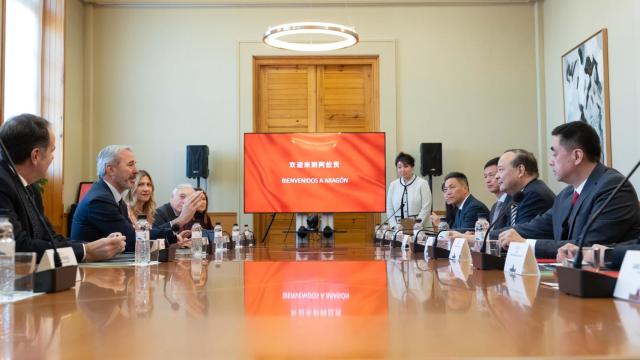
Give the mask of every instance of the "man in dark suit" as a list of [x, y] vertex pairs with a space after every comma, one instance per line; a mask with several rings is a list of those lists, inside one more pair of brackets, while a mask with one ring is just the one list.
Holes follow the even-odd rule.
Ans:
[[123, 251], [125, 246], [124, 237], [112, 235], [87, 244], [78, 242], [70, 243], [62, 236], [55, 233], [50, 223], [44, 214], [41, 197], [38, 188], [32, 184], [47, 176], [47, 170], [53, 159], [55, 147], [55, 137], [49, 122], [37, 116], [28, 114], [23, 114], [10, 119], [0, 127], [0, 137], [5, 145], [9, 154], [15, 165], [15, 173], [11, 167], [9, 161], [3, 151], [0, 163], [0, 208], [9, 210], [9, 219], [13, 226], [17, 252], [36, 252], [39, 260], [47, 249], [52, 248], [52, 241], [59, 247], [72, 247], [78, 261], [92, 261], [110, 258]]
[[[556, 127], [552, 132], [551, 157], [549, 163], [557, 179], [570, 185], [558, 194], [551, 209], [527, 223], [518, 225], [501, 233], [499, 238], [505, 248], [512, 241], [524, 241], [528, 238], [535, 250], [536, 257], [545, 258], [556, 258], [558, 249], [568, 241], [578, 241], [589, 218], [604, 202], [616, 186], [625, 178], [619, 172], [600, 163], [601, 151], [599, 137], [593, 128], [585, 122], [573, 121]], [[585, 244], [607, 244], [625, 242], [640, 236], [640, 212], [637, 195], [632, 185], [627, 181], [593, 224], [586, 235]]]
[[[467, 177], [463, 173], [457, 172], [451, 172], [445, 178], [443, 188], [446, 204], [454, 206], [455, 212], [455, 218], [450, 225], [452, 230], [465, 231], [473, 229], [480, 213], [489, 216], [489, 209], [481, 202], [471, 195], [469, 188]], [[437, 226], [440, 221], [438, 217], [431, 215], [432, 223]]]
[[497, 199], [490, 209], [489, 220], [491, 224], [495, 224], [493, 228], [501, 228], [508, 225], [508, 218], [506, 212], [499, 218], [503, 206], [507, 206], [510, 202], [510, 197], [500, 189], [500, 185], [496, 176], [499, 157], [496, 157], [489, 160], [484, 166], [483, 177], [488, 191], [495, 195]]
[[[128, 210], [123, 198], [124, 194], [134, 186], [137, 170], [135, 157], [130, 147], [121, 145], [109, 145], [100, 151], [97, 157], [97, 169], [99, 181], [95, 182], [79, 204], [73, 218], [71, 234], [72, 239], [80, 238], [89, 241], [95, 240], [109, 233], [118, 232], [126, 237], [126, 251], [131, 252], [135, 251], [135, 229], [128, 215]], [[153, 228], [150, 232], [150, 238], [155, 239], [163, 237], [173, 243], [176, 239], [169, 229], [162, 228]]]
[[197, 210], [206, 205], [205, 197], [203, 191], [195, 191], [191, 184], [180, 184], [174, 188], [171, 194], [169, 202], [156, 209], [156, 213], [154, 219], [154, 228], [165, 229], [170, 229], [174, 225], [178, 225], [182, 230], [185, 225], [192, 221]]
[[532, 153], [522, 149], [513, 149], [505, 151], [499, 160], [498, 167], [498, 171], [496, 176], [501, 190], [513, 198], [516, 193], [522, 192], [522, 200], [518, 203], [510, 203], [506, 215], [507, 220], [505, 226], [513, 226], [531, 221], [534, 217], [545, 212], [552, 207], [555, 197], [555, 195], [542, 180], [538, 179], [538, 170], [537, 161]]

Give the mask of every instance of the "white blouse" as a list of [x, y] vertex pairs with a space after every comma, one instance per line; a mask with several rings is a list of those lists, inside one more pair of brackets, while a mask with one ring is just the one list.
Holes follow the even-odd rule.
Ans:
[[[431, 193], [428, 183], [424, 178], [414, 175], [414, 180], [406, 182], [401, 178], [394, 180], [390, 185], [387, 196], [387, 214], [388, 223], [394, 227], [397, 223], [396, 217], [400, 218], [401, 215], [400, 204], [404, 202], [404, 214], [405, 218], [410, 217], [422, 219], [424, 227], [429, 220], [429, 214], [431, 203]], [[407, 191], [405, 192], [405, 185]]]

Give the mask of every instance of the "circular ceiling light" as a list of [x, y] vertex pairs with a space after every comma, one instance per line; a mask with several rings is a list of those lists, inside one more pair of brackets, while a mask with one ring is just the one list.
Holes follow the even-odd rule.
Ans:
[[[338, 24], [319, 22], [297, 22], [279, 25], [269, 28], [263, 36], [263, 42], [268, 45], [273, 47], [290, 50], [311, 52], [336, 50], [352, 46], [358, 43], [359, 37], [354, 28]], [[331, 39], [330, 41], [315, 42], [303, 41], [289, 41], [283, 38], [292, 36], [297, 39], [312, 36], [320, 36]]]

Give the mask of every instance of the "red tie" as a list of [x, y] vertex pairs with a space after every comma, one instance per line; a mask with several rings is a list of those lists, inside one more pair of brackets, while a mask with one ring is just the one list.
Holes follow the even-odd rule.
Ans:
[[573, 205], [575, 205], [578, 199], [580, 194], [576, 191], [574, 191], [572, 201]]

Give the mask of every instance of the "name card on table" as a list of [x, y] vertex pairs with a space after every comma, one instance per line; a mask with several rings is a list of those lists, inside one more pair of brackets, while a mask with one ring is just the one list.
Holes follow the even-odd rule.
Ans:
[[627, 251], [623, 260], [619, 275], [616, 284], [614, 292], [614, 297], [640, 303], [640, 251]]
[[471, 255], [467, 240], [464, 238], [456, 238], [453, 243], [450, 250], [449, 260], [466, 261], [471, 260]]
[[406, 234], [402, 236], [402, 242], [401, 249], [406, 249], [408, 245], [411, 241], [414, 238], [410, 235]]
[[424, 250], [424, 258], [427, 259], [428, 257], [428, 247], [433, 246], [434, 246], [435, 242], [435, 237], [431, 236], [429, 237], [428, 237], [425, 243]]
[[[77, 261], [73, 249], [70, 247], [63, 247], [57, 249], [59, 254], [62, 266], [70, 266], [77, 265]], [[55, 268], [54, 255], [53, 249], [49, 249], [45, 251], [37, 269], [37, 272], [44, 271]]]
[[521, 243], [511, 241], [505, 262], [504, 272], [519, 275], [538, 275], [540, 274], [533, 250], [529, 244], [525, 242]]

